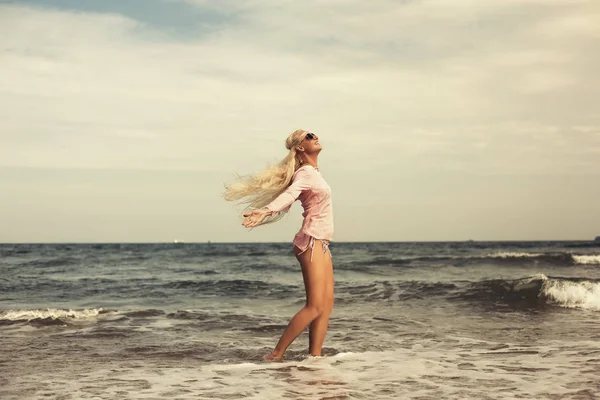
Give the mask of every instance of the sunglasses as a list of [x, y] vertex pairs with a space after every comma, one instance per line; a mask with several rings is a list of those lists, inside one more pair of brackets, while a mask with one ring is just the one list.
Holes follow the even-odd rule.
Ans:
[[305, 139], [312, 140], [316, 138], [316, 135], [313, 133], [307, 133], [304, 138], [303, 140]]

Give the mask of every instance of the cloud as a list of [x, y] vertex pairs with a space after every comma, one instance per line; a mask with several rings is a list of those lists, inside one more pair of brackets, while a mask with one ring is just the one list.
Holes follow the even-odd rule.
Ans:
[[[592, 23], [600, 13], [591, 1], [455, 1], [439, 0], [365, 3], [357, 0], [285, 2], [270, 0], [230, 1], [188, 0], [188, 4], [222, 19], [200, 35], [182, 40], [161, 33], [160, 28], [122, 15], [6, 5], [0, 6], [1, 45], [0, 114], [6, 128], [1, 133], [0, 165], [66, 168], [116, 168], [181, 169], [214, 171], [255, 168], [283, 154], [283, 138], [298, 126], [320, 131], [333, 159], [343, 159], [346, 154], [380, 154], [372, 165], [391, 166], [398, 157], [411, 163], [463, 170], [498, 171], [580, 170], [598, 162], [586, 158], [596, 139], [595, 133], [571, 141], [575, 126], [589, 126], [593, 133], [600, 123], [594, 100], [600, 92], [595, 76], [600, 58], [595, 50], [597, 35]], [[560, 150], [552, 144], [561, 142], [570, 145], [566, 157], [549, 160], [546, 156]], [[551, 142], [538, 138], [550, 129], [555, 137]]]

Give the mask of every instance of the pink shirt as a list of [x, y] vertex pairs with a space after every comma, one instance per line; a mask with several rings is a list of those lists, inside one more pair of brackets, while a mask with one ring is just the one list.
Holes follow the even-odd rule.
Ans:
[[[301, 228], [294, 241], [295, 244], [302, 237], [307, 235], [317, 239], [331, 240], [333, 233], [333, 218], [331, 194], [331, 189], [324, 179], [319, 171], [310, 165], [306, 165], [297, 169], [293, 176], [291, 185], [279, 196], [266, 206], [271, 212], [288, 212], [293, 202], [299, 199], [304, 210], [303, 214], [304, 220]], [[298, 246], [302, 248], [305, 246]]]

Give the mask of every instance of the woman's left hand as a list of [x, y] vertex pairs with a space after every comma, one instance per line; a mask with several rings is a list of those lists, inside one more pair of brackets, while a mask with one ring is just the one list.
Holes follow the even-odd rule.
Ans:
[[249, 213], [242, 215], [247, 218], [243, 221], [242, 225], [247, 228], [256, 226], [261, 223], [266, 216], [271, 214], [269, 210], [263, 209], [259, 209], [261, 210], [254, 210]]

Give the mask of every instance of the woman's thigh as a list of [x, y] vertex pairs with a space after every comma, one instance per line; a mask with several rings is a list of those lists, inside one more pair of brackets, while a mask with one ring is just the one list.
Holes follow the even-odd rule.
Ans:
[[[314, 245], [314, 249], [309, 248], [301, 254], [297, 254], [297, 247], [295, 250], [297, 259], [300, 263], [302, 271], [306, 293], [307, 305], [312, 306], [323, 307], [333, 289], [333, 275], [331, 259], [330, 255], [328, 251], [324, 252], [321, 241], [315, 240]], [[312, 262], [311, 259], [311, 251], [312, 253]]]
[[326, 264], [326, 269], [325, 267], [326, 275], [326, 287], [325, 289], [328, 300], [333, 304], [334, 298], [334, 278], [333, 263], [330, 251], [328, 251], [325, 256]]

